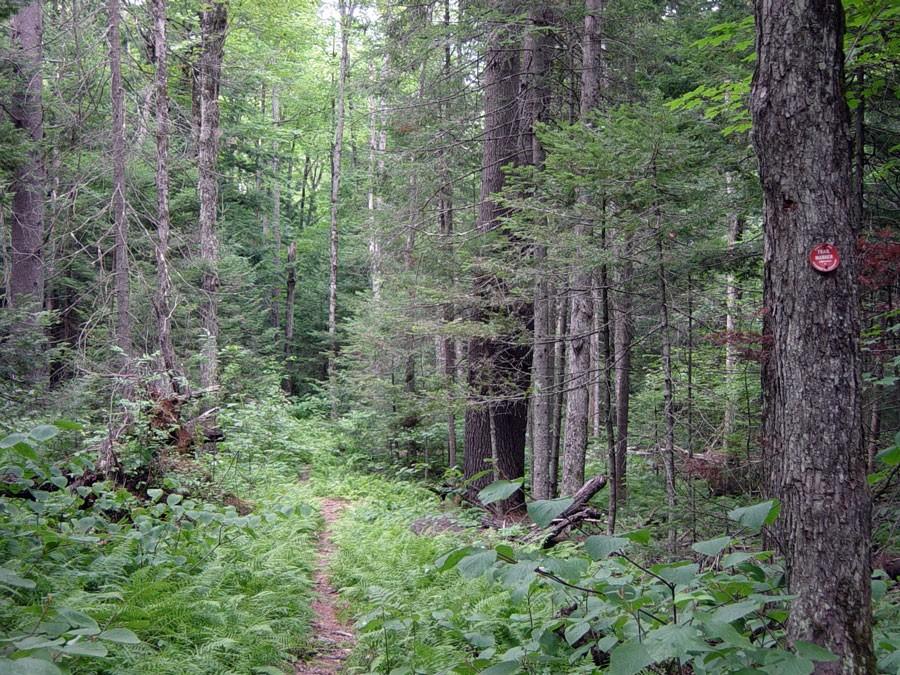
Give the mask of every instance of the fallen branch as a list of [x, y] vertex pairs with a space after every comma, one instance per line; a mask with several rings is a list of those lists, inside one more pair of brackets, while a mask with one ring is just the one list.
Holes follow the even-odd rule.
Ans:
[[607, 484], [608, 480], [605, 475], [598, 475], [586, 482], [575, 494], [572, 498], [572, 503], [550, 523], [549, 531], [542, 544], [542, 548], [546, 549], [554, 546], [564, 539], [565, 533], [581, 522], [598, 519], [602, 514], [595, 509], [587, 505], [591, 498]]

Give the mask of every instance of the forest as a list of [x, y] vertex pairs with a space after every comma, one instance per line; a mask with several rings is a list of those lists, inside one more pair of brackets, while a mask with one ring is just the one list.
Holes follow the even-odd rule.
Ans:
[[644, 674], [900, 675], [900, 1], [884, 0], [0, 0], [0, 675], [115, 674]]

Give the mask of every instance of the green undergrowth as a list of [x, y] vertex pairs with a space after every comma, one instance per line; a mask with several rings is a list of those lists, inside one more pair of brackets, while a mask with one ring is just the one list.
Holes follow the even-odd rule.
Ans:
[[8, 479], [0, 508], [0, 673], [30, 674], [83, 673], [211, 674], [291, 671], [291, 663], [309, 648], [311, 578], [316, 536], [321, 524], [309, 486], [296, 481], [296, 468], [308, 462], [310, 444], [318, 442], [317, 432], [290, 417], [284, 407], [247, 405], [224, 410], [220, 420], [229, 439], [216, 452], [182, 464], [189, 470], [160, 477], [159, 486], [133, 493], [104, 484], [73, 489], [62, 475], [87, 458], [50, 461], [66, 445], [65, 434], [78, 432], [68, 422], [59, 428], [46, 425], [3, 439], [3, 467]]
[[[771, 551], [760, 550], [759, 531], [779, 518], [779, 504], [738, 498], [710, 498], [692, 523], [682, 519], [678, 555], [666, 554], [665, 521], [653, 512], [659, 491], [645, 467], [635, 467], [631, 505], [623, 510], [618, 537], [593, 534], [582, 542], [567, 542], [547, 553], [526, 536], [526, 524], [503, 530], [480, 530], [475, 511], [456, 509], [416, 484], [362, 472], [368, 461], [359, 455], [317, 455], [312, 490], [353, 499], [355, 504], [334, 527], [337, 550], [331, 575], [347, 604], [346, 613], [355, 625], [359, 641], [347, 665], [347, 673], [512, 675], [518, 673], [607, 673], [629, 675], [645, 672], [742, 673], [812, 673], [816, 663], [834, 660], [828, 651], [807, 642], [789, 648], [783, 631], [790, 607], [781, 565]], [[880, 672], [895, 673], [900, 663], [897, 598], [886, 578], [873, 578], [876, 624], [875, 632]], [[531, 503], [534, 520], [547, 522], [566, 502]], [[501, 480], [481, 496], [502, 500], [517, 486]], [[429, 531], [428, 523], [456, 522], [458, 531]], [[693, 540], [685, 527], [693, 524]]]

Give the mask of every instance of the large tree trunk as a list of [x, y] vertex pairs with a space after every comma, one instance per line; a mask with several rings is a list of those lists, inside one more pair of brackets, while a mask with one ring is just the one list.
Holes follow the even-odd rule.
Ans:
[[[454, 251], [453, 235], [454, 221], [453, 202], [454, 198], [452, 178], [450, 173], [447, 151], [443, 146], [449, 143], [449, 134], [442, 134], [441, 142], [442, 146], [438, 160], [441, 184], [439, 206], [440, 231], [449, 260], [453, 261]], [[457, 368], [456, 342], [453, 336], [447, 335], [441, 337], [444, 372], [450, 394], [448, 400], [447, 427], [448, 467], [454, 468], [458, 465], [455, 404], [455, 388]], [[450, 29], [450, 0], [444, 0], [443, 26], [446, 34], [444, 49], [443, 76], [445, 84], [450, 81], [452, 48]], [[453, 303], [445, 303], [442, 312], [443, 323], [448, 324], [454, 320], [455, 310]], [[441, 104], [440, 116], [444, 123], [448, 123], [447, 117], [446, 104]], [[452, 287], [455, 283], [455, 270], [451, 262], [449, 283]]]
[[[843, 50], [844, 22], [839, 0], [760, 0], [757, 5], [757, 65], [752, 92], [753, 140], [758, 156], [764, 199], [764, 334], [772, 343], [763, 371], [765, 452], [769, 493], [781, 501], [781, 516], [776, 523], [779, 543], [786, 558], [789, 592], [795, 595], [787, 625], [789, 641], [808, 641], [824, 646], [840, 657], [840, 661], [816, 663], [816, 673], [873, 673], [875, 669], [871, 633], [870, 550], [871, 504], [866, 479], [866, 460], [862, 442], [858, 295], [853, 193], [850, 171], [849, 111], [844, 96]], [[832, 272], [819, 273], [807, 262], [811, 247], [822, 242], [832, 243], [840, 252], [841, 264]]]
[[[546, 258], [546, 246], [540, 243], [535, 246], [534, 256], [537, 276], [534, 293], [532, 375], [533, 399], [531, 432], [532, 444], [532, 496], [536, 499], [549, 499], [551, 495], [550, 466], [552, 451], [553, 354], [550, 285], [543, 262]], [[522, 144], [524, 153], [536, 170], [540, 170], [544, 165], [545, 152], [534, 130], [536, 123], [545, 121], [550, 100], [550, 90], [547, 80], [552, 44], [548, 29], [553, 18], [545, 7], [531, 10], [531, 26], [525, 37], [523, 55], [526, 60], [525, 69], [529, 79], [526, 103], [526, 117], [522, 125]]]
[[328, 321], [329, 353], [327, 365], [331, 402], [332, 418], [337, 416], [337, 395], [335, 386], [337, 345], [337, 294], [339, 239], [338, 208], [341, 174], [341, 161], [345, 121], [345, 88], [349, 62], [348, 46], [350, 22], [347, 0], [339, 0], [341, 35], [341, 48], [335, 105], [335, 131], [333, 141], [331, 161], [330, 218], [329, 294], [328, 299]]
[[[497, 469], [502, 479], [522, 478], [524, 471], [525, 432], [527, 421], [527, 400], [525, 394], [529, 384], [530, 347], [516, 343], [514, 336], [505, 338], [477, 337], [470, 340], [468, 360], [469, 366], [468, 380], [471, 396], [465, 415], [465, 445], [464, 474], [467, 481], [490, 467], [492, 426], [496, 432]], [[492, 198], [504, 185], [503, 165], [517, 162], [517, 107], [515, 103], [519, 88], [519, 51], [510, 48], [512, 29], [502, 21], [511, 9], [504, 0], [498, 0], [491, 5], [502, 16], [490, 34], [483, 75], [485, 124], [481, 177], [481, 192], [476, 228], [484, 234], [499, 227], [503, 208]], [[501, 292], [496, 277], [481, 271], [476, 274], [474, 296], [488, 304], [492, 295]], [[472, 496], [491, 479], [489, 475], [468, 483]], [[500, 507], [510, 509], [523, 503], [522, 493], [518, 492]]]
[[217, 386], [218, 332], [217, 298], [219, 284], [218, 269], [219, 249], [216, 231], [218, 188], [216, 169], [220, 131], [218, 98], [227, 21], [227, 8], [222, 2], [214, 2], [200, 12], [202, 48], [200, 70], [200, 126], [198, 155], [199, 177], [198, 191], [200, 200], [200, 252], [202, 265], [200, 315], [204, 334], [200, 372], [200, 385], [207, 389]]
[[[570, 290], [569, 338], [567, 342], [567, 396], [565, 438], [563, 457], [562, 494], [572, 495], [584, 484], [584, 471], [588, 437], [591, 353], [593, 326], [593, 272], [586, 261], [593, 224], [583, 215], [577, 219], [574, 229], [576, 248]], [[580, 113], [583, 123], [590, 124], [590, 116], [600, 103], [602, 64], [600, 26], [604, 0], [587, 0], [585, 6], [584, 32], [582, 50], [581, 93]], [[590, 204], [590, 194], [582, 190], [577, 200], [586, 207]]]
[[631, 259], [633, 244], [633, 233], [625, 232], [619, 249], [620, 269], [617, 278], [618, 289], [614, 295], [614, 349], [615, 371], [616, 443], [615, 495], [620, 504], [627, 500], [627, 483], [626, 479], [629, 430], [631, 347], [631, 342], [633, 331], [632, 314], [631, 281], [633, 273], [633, 263]]
[[[38, 0], [24, 6], [13, 16], [11, 24], [12, 57], [15, 69], [14, 85], [8, 111], [16, 128], [24, 130], [29, 142], [27, 149], [15, 167], [12, 178], [11, 269], [8, 302], [10, 307], [41, 311], [44, 299], [44, 275], [43, 256], [45, 175], [40, 146], [43, 136], [42, 93], [42, 38], [43, 34], [42, 3]], [[29, 320], [24, 328], [36, 329], [36, 321]]]
[[[121, 68], [121, 56], [119, 24], [120, 20], [119, 0], [107, 0], [108, 26], [107, 35], [111, 81], [110, 86], [112, 113], [112, 151], [113, 181], [112, 207], [115, 235], [115, 284], [116, 306], [116, 343], [121, 351], [122, 373], [127, 376], [133, 351], [130, 312], [130, 290], [128, 240], [125, 193], [126, 189], [125, 164], [125, 125], [124, 92]], [[130, 395], [131, 386], [126, 386], [126, 396]]]
[[157, 287], [153, 304], [157, 322], [159, 346], [164, 374], [163, 380], [165, 388], [171, 387], [178, 392], [178, 369], [171, 331], [171, 313], [170, 300], [172, 285], [168, 264], [168, 252], [170, 228], [170, 216], [168, 199], [169, 183], [168, 160], [169, 110], [167, 64], [166, 0], [153, 0], [154, 24], [154, 52], [156, 64], [156, 181], [157, 203], [157, 236], [155, 244], [155, 256], [157, 272]]

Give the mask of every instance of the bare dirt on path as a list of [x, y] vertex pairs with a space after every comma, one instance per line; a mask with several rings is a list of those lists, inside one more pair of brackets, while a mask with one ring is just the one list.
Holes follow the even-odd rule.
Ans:
[[334, 551], [334, 545], [331, 538], [331, 526], [339, 518], [342, 511], [347, 507], [347, 503], [341, 500], [325, 498], [321, 503], [321, 511], [325, 524], [318, 541], [318, 553], [314, 578], [315, 597], [312, 604], [314, 616], [312, 627], [315, 651], [305, 660], [294, 664], [294, 675], [334, 675], [341, 672], [344, 663], [354, 644], [354, 637], [349, 626], [341, 622], [337, 615], [337, 611], [339, 600], [337, 592], [331, 583], [327, 573]]

